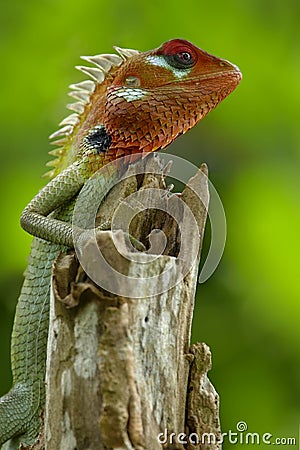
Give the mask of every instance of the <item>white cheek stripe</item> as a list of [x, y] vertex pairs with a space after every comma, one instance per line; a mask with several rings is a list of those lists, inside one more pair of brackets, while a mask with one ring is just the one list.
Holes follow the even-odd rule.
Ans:
[[115, 93], [116, 96], [123, 98], [128, 102], [129, 102], [141, 99], [147, 95], [147, 91], [145, 91], [141, 89], [128, 88], [124, 87], [117, 90]]
[[174, 76], [179, 79], [180, 79], [187, 76], [191, 70], [192, 69], [188, 69], [180, 70], [175, 68], [169, 65], [163, 56], [157, 55], [155, 56], [148, 56], [146, 59], [150, 64], [167, 69], [173, 72]]

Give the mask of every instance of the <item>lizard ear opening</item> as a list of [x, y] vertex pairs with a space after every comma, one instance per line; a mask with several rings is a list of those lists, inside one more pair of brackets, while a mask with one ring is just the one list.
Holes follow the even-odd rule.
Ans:
[[140, 79], [138, 77], [134, 76], [127, 76], [125, 80], [125, 86], [129, 87], [134, 88], [140, 87], [141, 83]]

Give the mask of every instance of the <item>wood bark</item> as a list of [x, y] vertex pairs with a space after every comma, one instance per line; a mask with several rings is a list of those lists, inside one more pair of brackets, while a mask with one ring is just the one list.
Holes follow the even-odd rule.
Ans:
[[[134, 176], [112, 189], [98, 212], [98, 223], [110, 221], [116, 204], [133, 192], [149, 188], [166, 189], [166, 205], [172, 195], [177, 195], [191, 210], [197, 222], [197, 235], [192, 233], [188, 237], [191, 248], [197, 244], [197, 256], [190, 270], [170, 289], [164, 289], [170, 280], [162, 276], [158, 282], [161, 293], [152, 296], [146, 277], [162, 274], [168, 269], [180, 279], [180, 267], [177, 261], [178, 251], [183, 239], [174, 220], [162, 211], [150, 210], [136, 216], [130, 229], [135, 238], [148, 246], [147, 239], [152, 229], [163, 230], [167, 238], [164, 254], [153, 258], [153, 254], [142, 252], [135, 254], [134, 261], [130, 260], [130, 251], [120, 256], [115, 247], [115, 238], [125, 247], [125, 238], [123, 232], [97, 231], [97, 244], [108, 260], [115, 268], [127, 276], [145, 280], [141, 286], [140, 299], [110, 293], [95, 284], [82, 269], [73, 252], [60, 256], [54, 268], [47, 364], [47, 400], [42, 441], [46, 450], [106, 450], [113, 449], [140, 450], [183, 449], [212, 450], [221, 448], [220, 444], [207, 440], [221, 438], [218, 412], [219, 404], [218, 396], [207, 377], [207, 372], [211, 367], [210, 349], [204, 344], [199, 343], [191, 346], [190, 341], [198, 269], [208, 204], [207, 168], [203, 165], [196, 176], [191, 180], [180, 195], [168, 192], [163, 175]], [[158, 157], [148, 164], [162, 165]], [[201, 191], [202, 202], [194, 190]], [[90, 248], [91, 261], [93, 265], [93, 249]], [[180, 212], [183, 219], [184, 209]], [[207, 432], [207, 439], [202, 440]]]

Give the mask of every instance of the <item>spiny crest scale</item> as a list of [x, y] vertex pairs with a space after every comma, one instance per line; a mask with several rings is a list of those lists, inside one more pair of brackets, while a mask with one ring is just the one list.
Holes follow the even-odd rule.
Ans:
[[128, 49], [121, 48], [117, 46], [114, 46], [114, 49], [117, 51], [124, 61], [131, 57], [139, 54], [140, 53], [138, 50]]
[[75, 126], [79, 121], [79, 119], [78, 114], [75, 113], [68, 116], [59, 123], [59, 126], [70, 125]]
[[90, 99], [90, 95], [88, 92], [84, 91], [72, 91], [68, 93], [68, 95], [78, 100], [84, 104], [86, 104], [88, 103]]
[[73, 127], [71, 125], [67, 125], [53, 133], [48, 137], [51, 139], [56, 138], [62, 136], [68, 135], [69, 134], [73, 131]]
[[94, 81], [98, 83], [102, 83], [106, 77], [102, 69], [84, 66], [75, 66], [75, 68], [87, 75], [91, 77]]
[[[112, 66], [112, 62], [107, 59], [101, 55], [97, 55], [93, 56], [81, 56], [81, 59], [93, 64], [98, 68], [105, 73], [108, 73], [110, 70]], [[122, 63], [122, 59], [120, 57], [120, 59]]]
[[95, 88], [95, 84], [93, 81], [89, 80], [84, 80], [86, 81], [79, 82], [75, 84], [71, 84], [69, 87], [74, 90], [77, 91], [86, 91], [92, 93], [94, 92]]

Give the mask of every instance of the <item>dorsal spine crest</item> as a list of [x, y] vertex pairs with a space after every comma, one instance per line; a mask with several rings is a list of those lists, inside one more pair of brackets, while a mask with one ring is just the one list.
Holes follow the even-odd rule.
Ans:
[[73, 141], [80, 126], [85, 118], [85, 114], [87, 107], [91, 105], [92, 97], [95, 93], [97, 87], [105, 82], [111, 70], [120, 66], [129, 58], [140, 53], [138, 50], [129, 49], [125, 49], [118, 47], [114, 47], [118, 54], [103, 54], [91, 56], [81, 56], [82, 59], [94, 65], [94, 67], [84, 66], [74, 66], [79, 70], [92, 79], [86, 80], [73, 84], [69, 86], [71, 90], [68, 95], [78, 101], [67, 104], [67, 108], [75, 112], [68, 116], [60, 122], [61, 128], [49, 136], [50, 139], [57, 139], [51, 144], [59, 146], [48, 153], [53, 156], [57, 156], [57, 158], [48, 162], [46, 166], [55, 167], [43, 176], [52, 178], [59, 173], [60, 165], [72, 145]]

